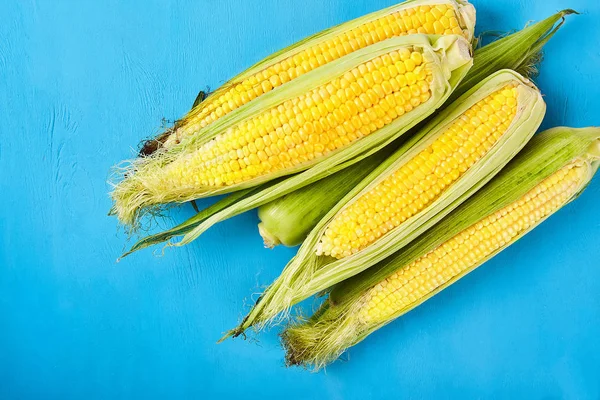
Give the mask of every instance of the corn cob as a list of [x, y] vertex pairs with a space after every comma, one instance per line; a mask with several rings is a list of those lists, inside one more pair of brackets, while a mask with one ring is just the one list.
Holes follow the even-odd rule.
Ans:
[[[175, 236], [183, 236], [183, 240], [172, 245], [184, 245], [194, 240], [214, 224], [259, 206], [264, 206], [258, 211], [262, 220], [261, 231], [268, 246], [281, 242], [287, 245], [299, 245], [310, 231], [339, 200], [361, 181], [363, 177], [377, 167], [381, 161], [389, 156], [389, 149], [397, 149], [398, 144], [394, 143], [378, 153], [345, 169], [345, 173], [334, 174], [310, 185], [304, 190], [290, 190], [295, 177], [289, 178], [282, 182], [269, 182], [259, 189], [236, 193], [235, 199], [230, 199], [231, 195], [174, 228], [140, 239], [125, 255], [152, 245], [168, 241]], [[475, 51], [474, 59], [479, 60], [473, 67], [455, 91], [464, 93], [489, 75], [488, 71], [493, 72], [505, 68], [519, 70], [528, 75], [535, 70], [534, 65], [541, 58], [540, 51], [543, 46], [563, 24], [565, 15], [571, 14], [572, 10], [564, 10], [549, 17], [520, 31], [502, 38]], [[302, 204], [311, 209], [310, 214], [296, 211], [294, 204]]]
[[428, 37], [421, 34], [389, 39], [357, 51], [296, 79], [294, 85], [285, 85], [240, 109], [232, 112], [205, 128], [202, 135], [198, 135], [154, 156], [137, 160], [126, 171], [123, 180], [116, 185], [112, 194], [115, 213], [124, 224], [135, 224], [141, 212], [150, 211], [165, 203], [178, 202], [245, 189], [284, 176], [307, 170], [319, 178], [343, 167], [343, 163], [354, 163], [383, 147], [436, 110], [445, 100], [471, 66], [470, 44], [459, 36]]
[[[172, 147], [188, 137], [201, 133], [202, 129], [226, 115], [284, 84], [337, 59], [373, 44], [392, 38], [412, 34], [449, 35], [455, 34], [463, 36], [467, 41], [472, 41], [476, 15], [474, 7], [465, 0], [415, 0], [404, 2], [364, 16], [316, 34], [275, 54], [256, 64], [221, 87], [196, 106], [169, 131], [155, 140], [152, 149]], [[147, 155], [152, 151], [143, 151]]]
[[412, 309], [458, 280], [519, 239], [580, 194], [588, 184], [600, 164], [600, 128], [577, 129], [555, 128], [536, 136], [518, 156], [491, 182], [437, 225], [399, 252], [370, 269], [332, 288], [329, 297], [314, 317], [291, 326], [283, 334], [288, 364], [319, 368], [334, 360], [347, 348], [354, 345], [379, 328]]
[[514, 71], [504, 70], [489, 77], [458, 100], [378, 167], [336, 205], [313, 230], [280, 276], [266, 291], [239, 327], [231, 331], [228, 335], [238, 335], [251, 326], [261, 327], [271, 319], [298, 302], [362, 271], [397, 251], [442, 218], [492, 178], [527, 142], [542, 121], [545, 111], [545, 104], [536, 88]]
[[[343, 171], [259, 207], [258, 212], [260, 220], [259, 231], [267, 247], [272, 247], [280, 243], [289, 246], [299, 245], [321, 218], [368, 173], [378, 165], [377, 157], [371, 157]], [[554, 27], [557, 22], [566, 15], [573, 13], [573, 10], [564, 10], [515, 34], [509, 35], [475, 51], [473, 67], [445, 104], [457, 98], [484, 78], [502, 68], [514, 69], [528, 74], [535, 69], [534, 65], [541, 57], [540, 50], [562, 23]]]
[[328, 224], [317, 246], [316, 254], [334, 257], [338, 259], [350, 256], [368, 247], [388, 232], [393, 230], [433, 202], [490, 150], [507, 131], [517, 114], [518, 84], [509, 83], [476, 103], [459, 118], [453, 121], [443, 134], [416, 155], [346, 206]]

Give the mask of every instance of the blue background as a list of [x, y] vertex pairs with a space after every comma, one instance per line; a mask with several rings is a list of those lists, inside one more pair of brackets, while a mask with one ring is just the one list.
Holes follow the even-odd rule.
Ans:
[[[581, 197], [515, 245], [443, 293], [350, 350], [347, 362], [338, 362], [319, 374], [284, 367], [276, 329], [258, 337], [260, 342], [237, 340], [215, 345], [222, 332], [235, 325], [247, 310], [251, 295], [275, 278], [295, 249], [265, 250], [256, 231], [257, 213], [250, 212], [216, 226], [189, 247], [167, 250], [162, 258], [147, 250], [115, 264], [127, 237], [106, 214], [110, 206], [107, 181], [111, 165], [130, 156], [138, 141], [158, 131], [162, 118], [175, 119], [187, 111], [200, 88], [215, 87], [263, 57], [317, 31], [395, 3], [391, 0], [275, 0], [131, 1], [3, 0], [0, 9], [0, 120], [0, 398], [210, 398], [367, 399], [407, 397], [418, 398], [600, 398], [600, 179], [596, 179]], [[548, 46], [538, 83], [549, 105], [543, 127], [599, 125], [599, 6], [596, 0], [478, 0], [478, 31], [515, 29], [569, 6], [584, 14], [571, 17]], [[194, 213], [188, 204], [162, 223], [170, 225]]]

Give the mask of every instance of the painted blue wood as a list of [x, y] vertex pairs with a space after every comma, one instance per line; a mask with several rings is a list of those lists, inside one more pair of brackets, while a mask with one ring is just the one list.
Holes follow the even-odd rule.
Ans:
[[[110, 206], [107, 181], [110, 165], [129, 156], [139, 140], [157, 131], [163, 118], [174, 120], [188, 109], [200, 88], [215, 87], [259, 59], [316, 31], [391, 4], [394, 0], [228, 0], [178, 1], [4, 0], [0, 9], [0, 241], [0, 398], [88, 399], [125, 398], [209, 398], [368, 399], [391, 398], [536, 398], [597, 399], [600, 395], [600, 181], [595, 180], [585, 194], [521, 241], [448, 290], [349, 351], [349, 362], [338, 362], [321, 374], [284, 368], [276, 329], [259, 337], [259, 344], [237, 340], [215, 345], [219, 335], [239, 321], [252, 297], [278, 274], [295, 249], [265, 250], [256, 232], [257, 215], [251, 212], [219, 225], [186, 249], [168, 249], [161, 258], [147, 250], [115, 264], [127, 237], [106, 214]], [[475, 0], [479, 15], [478, 31], [516, 29], [567, 6], [580, 10], [549, 44], [538, 82], [549, 105], [544, 126], [599, 124], [599, 6], [596, 0], [543, 1]], [[193, 214], [189, 205], [160, 223], [165, 226]]]

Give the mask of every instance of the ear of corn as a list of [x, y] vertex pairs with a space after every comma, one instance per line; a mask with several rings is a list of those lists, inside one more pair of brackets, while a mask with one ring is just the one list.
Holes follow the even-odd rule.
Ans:
[[391, 38], [414, 34], [445, 35], [460, 35], [469, 41], [472, 41], [476, 15], [474, 7], [465, 0], [414, 0], [401, 3], [345, 23], [312, 36], [268, 57], [237, 76], [217, 90], [196, 106], [169, 131], [155, 141], [158, 147], [170, 148], [187, 138], [203, 134], [203, 128], [256, 99], [297, 78], [320, 67], [368, 46]]
[[[343, 173], [333, 174], [306, 187], [306, 191], [302, 190], [291, 191], [288, 182], [276, 183], [270, 182], [261, 187], [265, 190], [257, 190], [242, 196], [237, 196], [233, 202], [226, 198], [176, 227], [142, 239], [132, 247], [131, 251], [135, 251], [151, 245], [167, 241], [177, 236], [183, 236], [185, 240], [179, 244], [189, 243], [214, 224], [259, 206], [264, 206], [259, 212], [262, 222], [261, 228], [267, 245], [279, 242], [289, 245], [298, 245], [325, 214], [367, 174], [379, 165], [380, 161], [390, 155], [385, 148], [380, 154], [376, 154], [345, 169]], [[555, 14], [544, 20], [499, 40], [501, 46], [495, 42], [476, 50], [474, 58], [481, 60], [470, 69], [465, 79], [456, 90], [462, 93], [490, 75], [487, 71], [493, 72], [505, 68], [531, 73], [533, 63], [540, 58], [540, 52], [542, 47], [562, 25], [561, 19], [572, 11], [566, 10]], [[296, 208], [296, 204], [303, 204], [312, 210], [309, 216], [301, 209]], [[395, 143], [387, 147], [398, 148]]]
[[[259, 231], [268, 247], [281, 243], [287, 246], [299, 245], [322, 217], [369, 172], [379, 164], [374, 157], [352, 166], [342, 172], [330, 176], [304, 189], [299, 190], [261, 206], [258, 211], [260, 220]], [[541, 57], [541, 48], [562, 25], [564, 16], [574, 12], [571, 10], [565, 10], [513, 34], [502, 38], [476, 51], [474, 55], [474, 65], [446, 104], [448, 104], [486, 77], [500, 69], [506, 68], [529, 74], [535, 71], [535, 64]]]
[[340, 201], [314, 228], [280, 276], [265, 292], [239, 327], [231, 331], [229, 335], [238, 335], [250, 326], [260, 327], [280, 313], [302, 300], [360, 272], [382, 260], [400, 249], [450, 212], [492, 178], [527, 142], [542, 121], [545, 111], [545, 105], [539, 92], [514, 71], [504, 70], [486, 79], [454, 103], [386, 160]]
[[472, 64], [469, 44], [461, 36], [444, 36], [435, 38], [423, 35], [411, 35], [386, 40], [355, 52], [296, 79], [294, 85], [285, 85], [243, 108], [232, 112], [206, 127], [203, 135], [193, 137], [153, 157], [138, 160], [125, 170], [124, 179], [116, 185], [111, 195], [114, 201], [114, 211], [124, 224], [134, 224], [141, 213], [153, 210], [165, 203], [185, 201], [249, 188], [283, 176], [307, 170], [309, 174], [296, 177], [298, 186], [311, 179], [316, 180], [370, 155], [386, 145], [439, 108], [464, 76]]
[[[488, 94], [442, 129], [440, 134], [421, 146], [404, 160], [387, 168], [359, 194], [352, 199], [330, 220], [317, 245], [316, 254], [340, 259], [351, 256], [369, 247], [432, 204], [443, 195], [484, 156], [491, 151], [507, 133], [518, 113], [519, 84], [510, 82], [499, 86], [493, 93]], [[527, 103], [528, 92], [520, 102]]]
[[495, 178], [481, 190], [442, 221], [399, 252], [368, 270], [335, 286], [319, 311], [311, 318], [291, 326], [283, 334], [288, 364], [301, 365], [318, 369], [337, 358], [345, 349], [357, 343], [374, 331], [417, 306], [470, 272], [516, 241], [566, 204], [576, 198], [587, 185], [600, 164], [600, 128], [579, 129], [555, 128], [536, 136], [518, 156]]

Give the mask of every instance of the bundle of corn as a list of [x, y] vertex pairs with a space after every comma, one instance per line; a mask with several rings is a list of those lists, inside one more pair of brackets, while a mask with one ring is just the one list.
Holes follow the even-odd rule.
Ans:
[[[336, 203], [370, 172], [379, 165], [380, 160], [390, 154], [386, 154], [378, 157], [374, 156], [320, 181], [261, 206], [258, 210], [260, 220], [259, 231], [267, 247], [272, 247], [281, 243], [287, 246], [299, 245], [314, 227]], [[541, 57], [540, 50], [562, 24], [553, 26], [566, 15], [573, 13], [573, 10], [565, 10], [519, 32], [502, 38], [475, 51], [473, 67], [446, 103], [448, 104], [487, 76], [504, 68], [516, 70], [528, 76], [535, 68], [535, 64]]]
[[504, 70], [490, 76], [447, 108], [364, 179], [330, 210], [311, 232], [280, 276], [265, 292], [239, 327], [227, 334], [238, 335], [251, 326], [260, 327], [280, 313], [302, 300], [366, 269], [399, 250], [424, 231], [436, 223], [490, 180], [527, 142], [541, 123], [545, 112], [545, 105], [538, 90], [514, 71]]
[[[259, 215], [262, 220], [261, 231], [268, 246], [276, 245], [280, 242], [286, 245], [296, 245], [301, 243], [308, 233], [327, 212], [397, 147], [394, 143], [376, 154], [341, 171], [299, 190], [292, 191], [291, 188], [296, 187], [297, 180], [294, 176], [281, 182], [275, 181], [259, 187], [236, 192], [197, 214], [178, 226], [160, 233], [146, 237], [135, 243], [126, 255], [149, 246], [167, 241], [176, 236], [183, 236], [183, 240], [174, 245], [184, 245], [194, 240], [213, 225], [241, 213], [263, 205], [259, 210]], [[475, 51], [474, 58], [476, 62], [465, 78], [454, 92], [464, 93], [492, 73], [504, 68], [517, 70], [530, 75], [535, 64], [541, 57], [541, 50], [544, 45], [562, 25], [565, 15], [571, 14], [572, 10], [564, 10], [549, 17], [520, 31], [502, 38]]]
[[600, 128], [577, 129], [555, 128], [534, 137], [524, 150], [492, 181], [438, 224], [402, 250], [384, 261], [356, 276], [333, 287], [327, 300], [313, 317], [290, 326], [283, 334], [288, 364], [301, 365], [318, 369], [333, 361], [346, 349], [361, 341], [371, 333], [412, 309], [458, 280], [519, 239], [565, 205], [576, 198], [585, 188], [600, 165]]
[[379, 150], [428, 116], [442, 105], [472, 65], [470, 45], [462, 36], [440, 36], [410, 35], [386, 40], [361, 49], [297, 78], [292, 85], [285, 85], [226, 115], [165, 151], [134, 161], [125, 171], [124, 178], [113, 189], [114, 212], [124, 224], [135, 224], [141, 213], [154, 210], [162, 204], [189, 200], [254, 187], [277, 178], [307, 170], [307, 174], [296, 176], [299, 182], [322, 178]]

